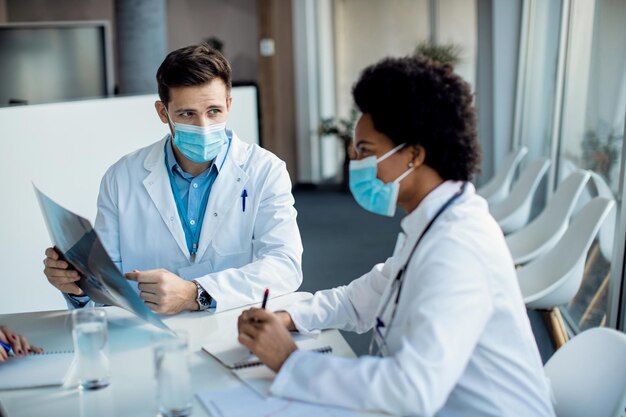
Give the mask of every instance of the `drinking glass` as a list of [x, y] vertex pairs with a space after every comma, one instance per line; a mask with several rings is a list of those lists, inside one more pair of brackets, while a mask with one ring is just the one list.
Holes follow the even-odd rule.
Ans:
[[108, 340], [107, 319], [106, 312], [102, 309], [81, 308], [72, 311], [73, 337], [75, 353], [77, 361], [76, 365], [78, 384], [81, 389], [87, 390], [91, 390], [103, 388], [109, 385], [110, 375], [110, 365], [108, 355]]
[[188, 361], [188, 334], [183, 331], [176, 331], [176, 337], [166, 336], [157, 339], [154, 346], [155, 372], [157, 384], [157, 399], [160, 415], [164, 417], [186, 417], [191, 415], [193, 396]]

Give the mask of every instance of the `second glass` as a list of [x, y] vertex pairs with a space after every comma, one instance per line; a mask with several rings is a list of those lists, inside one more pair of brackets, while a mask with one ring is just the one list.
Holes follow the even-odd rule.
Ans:
[[154, 348], [155, 370], [157, 385], [157, 398], [160, 415], [166, 417], [185, 417], [191, 415], [193, 395], [188, 364], [188, 337], [185, 331], [176, 331], [176, 337], [168, 337], [157, 340]]

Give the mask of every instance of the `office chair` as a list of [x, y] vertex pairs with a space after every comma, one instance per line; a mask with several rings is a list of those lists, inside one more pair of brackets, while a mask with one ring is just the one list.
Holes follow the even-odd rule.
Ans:
[[547, 171], [550, 165], [550, 161], [546, 158], [542, 158], [533, 162], [523, 170], [518, 179], [513, 185], [510, 193], [506, 199], [490, 208], [491, 213], [502, 229], [505, 234], [511, 233], [526, 225], [529, 219], [533, 200], [537, 189], [541, 180]]
[[583, 207], [575, 217], [565, 233], [552, 249], [517, 270], [519, 284], [526, 306], [535, 309], [551, 309], [557, 306], [568, 303], [576, 294], [582, 281], [585, 262], [587, 253], [598, 231], [614, 205], [614, 200], [601, 197], [596, 197]]
[[506, 237], [506, 242], [510, 250], [515, 264], [520, 265], [531, 261], [551, 249], [556, 244], [566, 231], [577, 201], [590, 177], [590, 173], [583, 170], [576, 170], [560, 183], [555, 193], [539, 216], [526, 226]]
[[605, 328], [594, 328], [583, 332], [574, 337], [554, 354], [544, 366], [544, 370], [551, 383], [555, 402], [556, 417], [618, 417], [623, 415], [626, 404], [626, 335], [616, 330]]
[[499, 170], [495, 173], [491, 179], [477, 190], [477, 193], [487, 200], [490, 205], [496, 205], [505, 199], [509, 194], [512, 181], [517, 168], [522, 160], [528, 152], [527, 148], [522, 146], [518, 149], [510, 152], [501, 166]]

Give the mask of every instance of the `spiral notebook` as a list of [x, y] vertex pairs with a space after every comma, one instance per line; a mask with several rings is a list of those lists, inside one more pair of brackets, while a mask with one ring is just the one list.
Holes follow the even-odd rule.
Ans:
[[[223, 365], [232, 370], [240, 370], [264, 365], [257, 357], [242, 349], [238, 348], [220, 352], [216, 354], [208, 352], [213, 356], [219, 360]], [[323, 346], [317, 348], [307, 349], [320, 353], [332, 353], [332, 347], [328, 346]]]
[[9, 357], [6, 362], [0, 364], [0, 390], [19, 389], [62, 385], [74, 358], [74, 354], [73, 350], [63, 350], [61, 351], [49, 351], [38, 354], [32, 354], [27, 356], [15, 357]]
[[[251, 354], [249, 350], [242, 345], [238, 345], [234, 348], [232, 343], [228, 344], [224, 343], [215, 342], [208, 345], [203, 346], [202, 349], [213, 357], [229, 370], [244, 383], [262, 395], [266, 396], [269, 392], [269, 388], [276, 374], [261, 362], [255, 355]], [[319, 352], [320, 353], [331, 353], [333, 347], [321, 344], [317, 339], [299, 335], [294, 338], [299, 349]]]

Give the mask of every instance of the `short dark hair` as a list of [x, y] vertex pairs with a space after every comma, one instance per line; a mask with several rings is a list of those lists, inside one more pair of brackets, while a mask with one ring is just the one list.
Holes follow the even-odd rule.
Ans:
[[425, 150], [425, 164], [437, 171], [444, 180], [468, 180], [479, 170], [480, 152], [476, 136], [476, 119], [472, 95], [469, 85], [454, 73], [451, 66], [440, 64], [419, 55], [400, 58], [386, 58], [364, 69], [352, 91], [355, 102], [360, 111], [370, 115], [376, 130], [386, 135], [396, 144], [421, 145]]
[[229, 63], [221, 53], [207, 44], [203, 43], [197, 45], [193, 45], [178, 49], [169, 53], [164, 60], [157, 71], [156, 77], [158, 86], [158, 93], [161, 101], [167, 105], [170, 99], [170, 88], [174, 87], [193, 86], [203, 85], [215, 79], [221, 79], [226, 86], [228, 96], [232, 87], [231, 75], [232, 71]]

